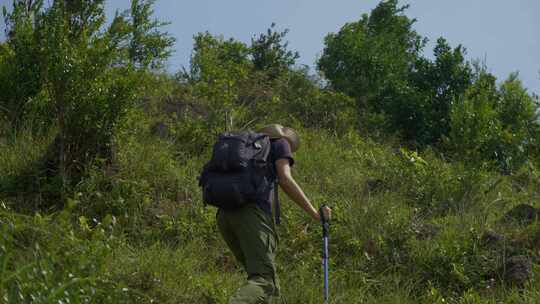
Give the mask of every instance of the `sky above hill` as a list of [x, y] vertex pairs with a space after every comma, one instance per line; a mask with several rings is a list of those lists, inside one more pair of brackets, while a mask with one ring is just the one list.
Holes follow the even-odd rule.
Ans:
[[[278, 30], [289, 29], [287, 37], [290, 48], [299, 52], [301, 56], [298, 63], [314, 67], [316, 60], [323, 50], [323, 39], [329, 32], [337, 32], [345, 23], [359, 20], [363, 13], [369, 13], [377, 4], [379, 0], [265, 0], [158, 0], [155, 5], [155, 14], [158, 19], [172, 23], [164, 29], [176, 38], [175, 52], [167, 64], [169, 72], [176, 72], [183, 66], [188, 67], [193, 43], [193, 37], [196, 33], [204, 31], [249, 43], [254, 36], [266, 31], [272, 22], [276, 22]], [[540, 94], [540, 4], [539, 0], [452, 0], [413, 0], [400, 2], [411, 6], [406, 12], [409, 17], [416, 18], [417, 22], [414, 27], [418, 33], [431, 40], [424, 51], [427, 56], [431, 56], [434, 43], [438, 37], [445, 37], [453, 47], [462, 44], [467, 48], [467, 59], [479, 59], [485, 62], [490, 71], [502, 81], [512, 72], [519, 71], [520, 77], [529, 91]], [[107, 0], [107, 16], [113, 16], [115, 10], [124, 10], [129, 8], [130, 0]], [[10, 4], [12, 0], [0, 0], [0, 5]], [[3, 23], [0, 27], [3, 33]]]

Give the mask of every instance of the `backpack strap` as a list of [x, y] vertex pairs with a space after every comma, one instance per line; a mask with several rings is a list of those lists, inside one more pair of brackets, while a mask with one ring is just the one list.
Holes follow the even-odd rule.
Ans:
[[275, 215], [275, 221], [277, 225], [280, 225], [281, 222], [280, 207], [278, 192], [278, 184], [277, 177], [274, 183], [274, 197]]

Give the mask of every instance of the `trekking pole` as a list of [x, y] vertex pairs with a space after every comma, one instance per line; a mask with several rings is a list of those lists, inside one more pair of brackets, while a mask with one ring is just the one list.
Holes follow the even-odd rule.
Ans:
[[327, 304], [329, 300], [328, 271], [328, 262], [329, 258], [328, 251], [328, 243], [329, 225], [329, 221], [325, 217], [323, 210], [327, 205], [322, 205], [319, 210], [323, 231], [323, 247], [322, 258], [324, 273], [324, 303]]

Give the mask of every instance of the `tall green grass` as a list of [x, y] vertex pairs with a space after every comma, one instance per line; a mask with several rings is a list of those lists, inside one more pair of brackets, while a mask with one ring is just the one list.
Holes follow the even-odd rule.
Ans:
[[[537, 222], [528, 226], [501, 223], [500, 219], [506, 211], [521, 203], [538, 204], [538, 172], [532, 167], [525, 168], [512, 177], [481, 170], [470, 170], [459, 162], [448, 163], [432, 151], [417, 153], [391, 143], [378, 143], [352, 132], [338, 135], [322, 130], [298, 127], [304, 144], [296, 155], [293, 173], [315, 205], [326, 203], [332, 206], [334, 214], [330, 237], [330, 289], [333, 303], [534, 303], [540, 299], [537, 291], [539, 282], [535, 274], [521, 289], [504, 280], [504, 261], [512, 255], [524, 255], [534, 259], [538, 258]], [[147, 303], [224, 303], [245, 278], [215, 228], [215, 210], [202, 204], [196, 178], [210, 151], [210, 145], [201, 146], [203, 152], [197, 155], [188, 147], [182, 147], [173, 134], [167, 138], [156, 137], [150, 130], [157, 118], [134, 112], [117, 132], [114, 145], [116, 152], [114, 162], [97, 162], [88, 168], [84, 179], [71, 190], [64, 211], [19, 214], [13, 207], [21, 199], [8, 193], [2, 193], [0, 263], [1, 271], [0, 298], [9, 303]], [[322, 303], [321, 234], [319, 226], [282, 194], [283, 223], [279, 228], [278, 272], [282, 288], [282, 303]], [[27, 133], [0, 145], [2, 184], [23, 172], [44, 154], [52, 137], [32, 137]], [[482, 235], [489, 230], [506, 236], [507, 245], [491, 247], [483, 244]], [[536, 265], [532, 274], [539, 273]]]

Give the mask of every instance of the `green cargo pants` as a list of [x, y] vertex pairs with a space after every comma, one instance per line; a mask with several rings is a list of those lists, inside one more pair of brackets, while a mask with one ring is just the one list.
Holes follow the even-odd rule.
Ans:
[[240, 209], [229, 211], [219, 210], [217, 214], [217, 219], [218, 227], [225, 241], [237, 260], [243, 267], [248, 275], [248, 280], [230, 299], [229, 304], [260, 304], [270, 303], [271, 297], [279, 295], [279, 286], [276, 274], [275, 259], [275, 252], [277, 248], [278, 239], [272, 218], [261, 209], [253, 203]]

